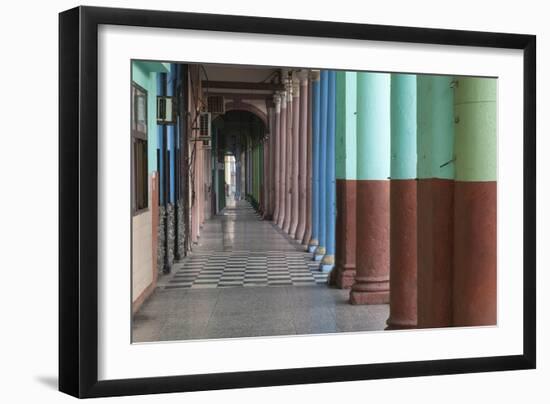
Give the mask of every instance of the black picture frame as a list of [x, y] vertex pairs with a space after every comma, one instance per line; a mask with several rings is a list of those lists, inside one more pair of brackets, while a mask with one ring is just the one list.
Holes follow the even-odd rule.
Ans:
[[[536, 36], [529, 35], [404, 27], [286, 19], [111, 8], [78, 7], [59, 14], [59, 346], [59, 390], [80, 398], [220, 389], [315, 383], [525, 369], [536, 368], [536, 87]], [[98, 138], [98, 28], [99, 24], [203, 30], [400, 42], [516, 49], [523, 50], [524, 71], [523, 84], [523, 139], [524, 145], [523, 210], [523, 353], [519, 355], [341, 366], [288, 369], [98, 381]]]

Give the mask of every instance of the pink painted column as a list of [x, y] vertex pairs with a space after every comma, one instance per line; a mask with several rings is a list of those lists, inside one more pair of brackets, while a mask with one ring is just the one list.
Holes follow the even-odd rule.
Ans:
[[285, 91], [281, 93], [281, 101], [280, 124], [279, 130], [280, 134], [280, 143], [279, 186], [279, 214], [277, 222], [278, 226], [282, 229], [285, 220], [286, 210], [286, 184], [287, 154], [286, 141], [287, 103], [287, 93]]
[[292, 91], [293, 97], [292, 106], [293, 110], [292, 121], [292, 171], [291, 194], [291, 212], [292, 210], [289, 234], [293, 238], [297, 238], [296, 235], [299, 219], [299, 202], [300, 190], [299, 181], [300, 159], [300, 106], [300, 83], [299, 79], [295, 78], [292, 83]]
[[198, 190], [199, 194], [198, 195], [198, 207], [199, 221], [198, 236], [199, 238], [201, 233], [201, 229], [204, 219], [204, 205], [203, 201], [204, 193], [204, 181], [203, 177], [204, 171], [204, 156], [202, 142], [199, 142], [198, 148], [199, 162], [199, 173]]
[[[194, 191], [195, 198], [191, 200], [191, 239], [194, 244], [198, 241], [198, 234], [199, 220], [197, 200], [197, 181], [196, 174], [193, 178], [191, 183]], [[193, 161], [193, 172], [197, 173], [198, 168], [198, 164], [197, 153], [195, 153], [195, 157]], [[195, 130], [193, 130], [193, 136], [196, 136]]]
[[280, 134], [281, 104], [281, 99], [279, 94], [277, 93], [274, 97], [275, 108], [274, 106], [275, 113], [274, 120], [274, 148], [273, 171], [273, 182], [272, 186], [273, 190], [273, 220], [276, 224], [279, 218], [280, 210], [280, 170], [281, 138]]
[[298, 191], [297, 202], [298, 218], [295, 238], [302, 242], [305, 234], [306, 224], [307, 183], [307, 127], [308, 117], [307, 113], [308, 91], [308, 70], [301, 70], [298, 74], [300, 88], [299, 93], [299, 122], [298, 135], [299, 139], [298, 156], [299, 165], [298, 176]]
[[307, 195], [306, 198], [306, 211], [305, 216], [306, 220], [305, 225], [305, 234], [302, 243], [307, 251], [311, 240], [312, 230], [312, 184], [313, 180], [312, 175], [312, 154], [313, 150], [312, 139], [312, 88], [311, 83], [313, 71], [309, 71], [308, 77], [307, 96], [307, 141], [307, 159], [306, 163], [307, 167], [306, 186]]
[[197, 170], [197, 182], [196, 187], [197, 191], [196, 199], [198, 219], [197, 226], [197, 237], [200, 239], [202, 222], [203, 212], [202, 213], [203, 205], [203, 159], [202, 142], [198, 142], [197, 147], [197, 160], [198, 165]]
[[275, 105], [273, 101], [271, 101], [271, 123], [270, 146], [269, 169], [270, 176], [269, 177], [269, 193], [268, 191], [269, 198], [268, 202], [269, 210], [269, 220], [273, 220], [274, 216], [275, 200], [275, 169], [276, 147], [276, 122]]
[[273, 158], [272, 144], [273, 134], [273, 108], [270, 104], [266, 102], [267, 106], [268, 115], [268, 128], [267, 139], [265, 140], [264, 153], [264, 198], [265, 206], [263, 218], [269, 221], [272, 215], [270, 200], [271, 202], [271, 167], [270, 163]]
[[263, 177], [261, 182], [262, 186], [262, 192], [259, 194], [262, 195], [262, 206], [263, 204], [262, 217], [265, 219], [267, 219], [269, 215], [269, 203], [268, 205], [269, 197], [269, 140], [271, 136], [271, 111], [269, 107], [267, 109], [267, 126], [265, 129], [265, 136], [263, 140], [264, 145], [263, 150]]
[[291, 196], [293, 159], [292, 150], [293, 143], [292, 140], [292, 118], [293, 114], [292, 99], [293, 99], [292, 92], [292, 83], [290, 78], [286, 84], [287, 91], [286, 106], [286, 123], [285, 127], [286, 147], [286, 155], [285, 188], [284, 198], [285, 214], [283, 224], [283, 231], [289, 234], [292, 212], [292, 203]]

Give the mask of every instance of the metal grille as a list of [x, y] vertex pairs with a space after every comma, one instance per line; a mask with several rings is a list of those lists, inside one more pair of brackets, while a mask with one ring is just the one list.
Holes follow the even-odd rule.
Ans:
[[225, 113], [224, 102], [224, 97], [222, 96], [208, 96], [208, 101], [207, 99], [208, 107], [208, 111], [212, 113], [219, 114], [221, 114]]

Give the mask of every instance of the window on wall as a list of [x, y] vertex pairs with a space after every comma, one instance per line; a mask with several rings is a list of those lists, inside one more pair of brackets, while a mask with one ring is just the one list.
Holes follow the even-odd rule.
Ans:
[[147, 130], [147, 91], [132, 82], [131, 102], [132, 108], [131, 112], [132, 168], [132, 208], [134, 213], [147, 208], [148, 204], [148, 165]]

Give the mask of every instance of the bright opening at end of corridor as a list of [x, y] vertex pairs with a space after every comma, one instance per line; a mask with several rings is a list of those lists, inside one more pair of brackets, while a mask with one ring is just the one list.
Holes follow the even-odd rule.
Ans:
[[131, 81], [132, 297], [132, 343], [144, 342], [255, 337], [496, 325], [496, 213], [497, 78], [325, 70], [299, 68], [164, 62], [133, 60]]

